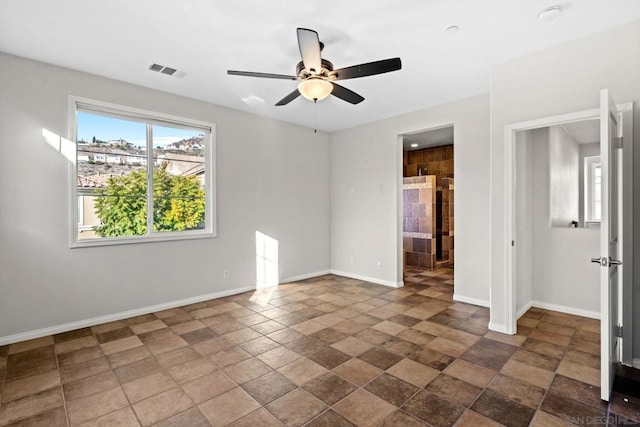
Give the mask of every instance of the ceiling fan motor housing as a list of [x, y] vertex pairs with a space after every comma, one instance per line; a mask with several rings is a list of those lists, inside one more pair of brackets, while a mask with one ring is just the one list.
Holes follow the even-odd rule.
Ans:
[[307, 71], [302, 60], [297, 64], [296, 69], [296, 75], [301, 79], [306, 79], [313, 76], [316, 76], [327, 79], [335, 77], [331, 74], [334, 68], [332, 62], [325, 59], [321, 59], [321, 63], [322, 67], [320, 71], [315, 73], [311, 73]]

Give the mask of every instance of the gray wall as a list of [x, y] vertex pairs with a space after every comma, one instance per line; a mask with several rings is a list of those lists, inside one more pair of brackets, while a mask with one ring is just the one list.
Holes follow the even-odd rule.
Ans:
[[[402, 159], [400, 135], [421, 130], [426, 130], [453, 124], [454, 128], [455, 224], [455, 299], [488, 306], [490, 277], [489, 182], [489, 96], [485, 94], [403, 115], [331, 134], [331, 195], [332, 199], [331, 238], [332, 269], [345, 274], [392, 284], [402, 282], [402, 254], [401, 201]], [[380, 259], [383, 269], [377, 269], [376, 263]]]
[[[324, 133], [201, 102], [0, 53], [0, 180], [0, 338], [12, 335], [208, 294], [227, 293], [256, 285], [256, 230], [279, 240], [280, 279], [284, 279], [328, 271], [330, 267], [329, 244], [330, 197], [329, 136]], [[69, 163], [46, 143], [41, 135], [44, 129], [69, 138], [68, 95], [74, 95], [216, 123], [217, 238], [73, 249], [69, 249]], [[223, 279], [223, 269], [231, 270], [231, 278]]]

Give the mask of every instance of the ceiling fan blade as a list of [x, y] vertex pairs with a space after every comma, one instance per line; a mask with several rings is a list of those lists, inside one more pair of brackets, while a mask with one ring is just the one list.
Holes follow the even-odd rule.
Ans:
[[357, 65], [343, 68], [341, 69], [335, 70], [330, 74], [335, 75], [335, 80], [340, 80], [370, 76], [395, 71], [401, 69], [401, 62], [400, 58], [391, 58]]
[[320, 73], [322, 67], [321, 62], [321, 50], [319, 38], [317, 32], [315, 31], [303, 28], [297, 28], [297, 36], [299, 48], [303, 62], [307, 71], [313, 74], [317, 74]]
[[293, 76], [269, 73], [253, 72], [243, 71], [229, 70], [226, 72], [230, 75], [244, 76], [251, 77], [267, 78], [276, 79], [296, 80], [300, 79], [296, 76]]
[[345, 101], [355, 105], [363, 101], [365, 98], [358, 94], [346, 88], [335, 83], [332, 83], [333, 87], [332, 94], [333, 95]]
[[288, 104], [299, 96], [300, 96], [300, 93], [297, 88], [296, 89], [287, 95], [275, 104], [277, 106], [282, 106]]

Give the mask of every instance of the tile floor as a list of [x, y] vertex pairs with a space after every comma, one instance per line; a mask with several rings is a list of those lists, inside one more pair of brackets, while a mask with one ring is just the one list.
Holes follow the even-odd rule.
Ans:
[[451, 269], [434, 271], [408, 270], [405, 288], [394, 289], [336, 276], [324, 276], [254, 293], [247, 293], [0, 347], [0, 426], [150, 426], [281, 426], [421, 426], [515, 426], [606, 425], [640, 424], [640, 375], [633, 369], [623, 369], [617, 383], [619, 389], [608, 406], [599, 399], [599, 321], [531, 308], [519, 321], [519, 335], [507, 336], [488, 331], [488, 309], [452, 301], [453, 277]]

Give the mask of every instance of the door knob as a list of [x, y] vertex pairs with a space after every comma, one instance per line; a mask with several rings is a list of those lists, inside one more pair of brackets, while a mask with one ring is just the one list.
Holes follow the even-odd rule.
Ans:
[[597, 258], [591, 258], [591, 262], [601, 264], [601, 258], [599, 257], [595, 257]]
[[622, 265], [622, 261], [613, 259], [610, 256], [609, 259], [609, 265], [612, 266]]

